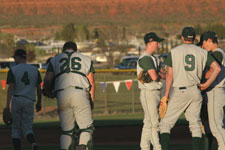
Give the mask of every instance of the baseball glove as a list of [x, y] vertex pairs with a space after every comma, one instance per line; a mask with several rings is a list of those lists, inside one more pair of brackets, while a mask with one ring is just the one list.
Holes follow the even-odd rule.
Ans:
[[167, 105], [169, 101], [169, 99], [164, 96], [164, 97], [161, 98], [161, 100], [159, 108], [159, 114], [160, 118], [163, 118], [165, 116], [167, 109]]
[[143, 71], [140, 72], [138, 76], [138, 80], [143, 84], [146, 83], [150, 83], [152, 80], [148, 72], [143, 70]]
[[5, 124], [9, 126], [10, 125], [12, 124], [12, 118], [11, 113], [9, 108], [5, 108], [3, 111], [3, 120]]
[[49, 98], [53, 98], [52, 99], [56, 97], [56, 92], [54, 90], [50, 91], [47, 91], [44, 87], [42, 90], [42, 94], [47, 97]]

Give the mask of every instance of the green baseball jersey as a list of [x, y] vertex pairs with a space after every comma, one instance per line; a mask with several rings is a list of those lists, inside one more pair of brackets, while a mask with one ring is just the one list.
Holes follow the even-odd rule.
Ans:
[[172, 49], [167, 58], [165, 61], [166, 65], [167, 65], [173, 68], [173, 87], [187, 87], [196, 85], [200, 83], [202, 76], [203, 71], [206, 65], [210, 67], [211, 63], [215, 60], [211, 55], [209, 55], [207, 51], [193, 44], [182, 44]]
[[225, 53], [223, 49], [219, 48], [218, 48], [214, 50], [212, 54], [216, 61], [220, 64], [221, 68], [221, 71], [214, 82], [213, 82], [211, 86], [214, 87], [225, 87]]
[[[159, 66], [157, 58], [154, 56], [149, 54], [145, 51], [146, 52], [143, 52], [141, 56], [139, 58], [137, 62], [137, 75], [139, 75], [139, 74], [142, 70], [146, 71], [148, 70], [155, 69], [157, 73], [157, 71]], [[143, 84], [138, 81], [138, 87], [141, 89], [146, 89], [150, 90], [161, 89], [162, 87], [162, 83], [160, 82], [156, 82], [154, 81], [149, 83], [145, 83]]]
[[88, 90], [90, 89], [90, 84], [88, 78], [87, 80], [87, 75], [91, 72], [95, 73], [94, 69], [93, 64], [90, 58], [86, 56], [71, 50], [67, 50], [53, 58], [51, 60], [47, 70], [49, 72], [53, 72], [55, 76], [55, 82], [54, 87], [56, 91], [58, 90], [65, 89], [65, 88], [77, 86]]
[[39, 85], [42, 81], [40, 74], [40, 73], [37, 68], [29, 64], [23, 63], [21, 64], [19, 64], [13, 67], [8, 71], [7, 78], [7, 84], [13, 83], [14, 84], [14, 88], [13, 95], [18, 96], [22, 96], [30, 99], [35, 100], [35, 89], [38, 83]]

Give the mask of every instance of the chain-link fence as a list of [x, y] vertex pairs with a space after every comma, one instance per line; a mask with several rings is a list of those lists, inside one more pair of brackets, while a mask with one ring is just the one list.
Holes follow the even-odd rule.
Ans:
[[[96, 87], [96, 91], [94, 111], [94, 115], [101, 114], [124, 113], [133, 113], [142, 112], [142, 108], [140, 103], [139, 96], [140, 90], [138, 89], [136, 77], [136, 70], [96, 70], [95, 77]], [[57, 103], [56, 99], [52, 99], [42, 96], [42, 111], [38, 113], [35, 113], [36, 117], [57, 117]], [[7, 70], [0, 70], [0, 78], [1, 82], [0, 95], [0, 112], [1, 114], [6, 104], [7, 94], [7, 90], [8, 86], [4, 86], [7, 76]], [[46, 70], [41, 70], [41, 75], [43, 79]]]

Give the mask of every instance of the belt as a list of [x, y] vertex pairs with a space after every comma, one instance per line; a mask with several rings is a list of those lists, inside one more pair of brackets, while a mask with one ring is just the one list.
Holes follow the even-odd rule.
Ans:
[[20, 97], [22, 95], [12, 95], [15, 97]]
[[183, 90], [188, 88], [187, 87], [179, 87], [179, 90]]
[[[180, 90], [184, 90], [188, 88], [189, 87], [180, 87], [178, 89]], [[198, 88], [200, 88], [198, 84], [197, 87]], [[189, 86], [192, 87], [194, 86]]]
[[76, 86], [75, 85], [75, 89], [85, 90], [84, 89], [84, 88]]
[[[84, 88], [77, 86], [74, 87], [75, 89], [84, 90]], [[60, 89], [55, 92], [59, 92], [65, 89]]]

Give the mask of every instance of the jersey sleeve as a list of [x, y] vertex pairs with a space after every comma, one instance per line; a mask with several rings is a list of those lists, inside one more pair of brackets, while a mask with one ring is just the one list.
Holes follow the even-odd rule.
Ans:
[[222, 64], [223, 56], [221, 52], [217, 51], [216, 51], [212, 53], [212, 55], [219, 64]]
[[11, 68], [8, 72], [7, 77], [7, 84], [14, 83], [15, 83], [15, 79], [12, 71]]
[[167, 58], [165, 60], [165, 64], [168, 66], [172, 67], [172, 59], [171, 52], [169, 52]]
[[93, 61], [91, 61], [90, 72], [95, 73], [95, 70], [93, 66]]
[[48, 67], [46, 72], [54, 72], [52, 63], [50, 62], [49, 61]]
[[39, 70], [38, 72], [38, 83], [39, 85], [42, 81], [42, 80]]
[[153, 61], [151, 57], [145, 56], [139, 60], [139, 64], [142, 69], [146, 71], [148, 70], [155, 69]]
[[211, 54], [209, 53], [208, 52], [207, 59], [206, 66], [210, 67], [210, 65], [211, 65], [214, 60], [215, 62], [215, 60]]

